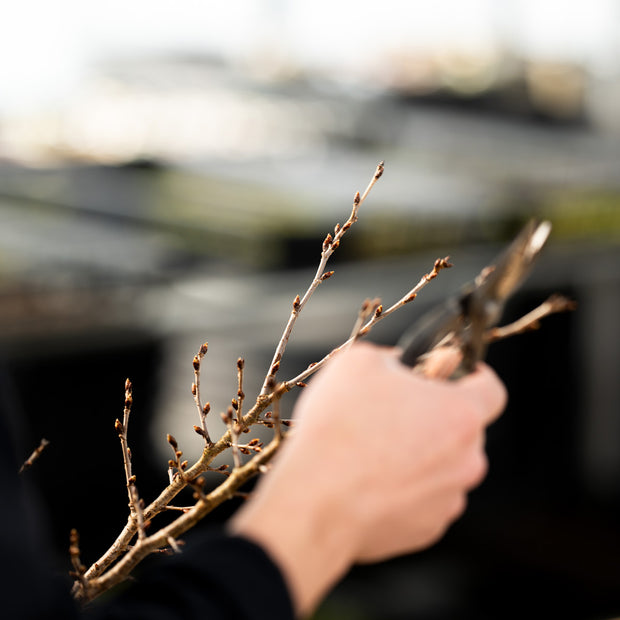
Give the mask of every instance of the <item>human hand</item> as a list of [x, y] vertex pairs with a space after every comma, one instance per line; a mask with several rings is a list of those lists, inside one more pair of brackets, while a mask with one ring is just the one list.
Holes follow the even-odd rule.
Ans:
[[332, 585], [356, 562], [371, 562], [424, 548], [437, 541], [465, 508], [467, 492], [481, 481], [487, 468], [484, 452], [484, 430], [502, 411], [506, 398], [504, 387], [490, 368], [482, 364], [473, 374], [454, 382], [425, 379], [399, 363], [396, 350], [360, 343], [334, 359], [303, 392], [295, 407], [296, 426], [279, 454], [272, 471], [261, 482], [254, 497], [232, 521], [232, 531], [259, 541], [280, 565], [290, 585], [293, 598], [300, 613], [309, 612]]

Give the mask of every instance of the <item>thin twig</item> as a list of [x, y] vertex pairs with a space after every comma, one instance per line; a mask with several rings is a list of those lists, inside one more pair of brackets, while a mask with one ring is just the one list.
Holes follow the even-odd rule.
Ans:
[[235, 420], [233, 416], [233, 407], [232, 405], [228, 407], [226, 412], [221, 414], [222, 421], [226, 424], [230, 438], [230, 446], [232, 450], [234, 469], [238, 469], [242, 466], [239, 448], [238, 439], [241, 428], [239, 424]]
[[181, 553], [181, 549], [179, 543], [171, 536], [167, 537], [167, 541], [171, 548], [173, 549], [174, 553], [179, 554]]
[[174, 472], [174, 468], [177, 470], [177, 474], [172, 473], [173, 480], [176, 474], [183, 480], [185, 480], [185, 469], [187, 466], [187, 461], [182, 461], [183, 452], [179, 448], [177, 440], [171, 434], [167, 434], [167, 441], [174, 453], [174, 459], [169, 460], [168, 464], [169, 468], [169, 472]]
[[378, 297], [372, 300], [368, 299], [364, 301], [360, 309], [355, 323], [348, 340], [352, 343], [359, 338], [361, 330], [371, 315], [377, 312], [381, 314], [383, 310], [382, 308], [381, 301]]
[[140, 501], [136, 486], [136, 477], [132, 474], [131, 451], [128, 445], [128, 424], [133, 400], [131, 380], [126, 379], [125, 386], [125, 396], [123, 418], [122, 424], [118, 418], [115, 423], [115, 427], [118, 433], [121, 444], [129, 503], [130, 513], [131, 518], [135, 519], [138, 527], [138, 535], [144, 538], [144, 520]]
[[244, 369], [245, 363], [243, 358], [238, 358], [237, 363], [237, 382], [238, 386], [237, 393], [237, 398], [232, 401], [233, 406], [236, 410], [237, 420], [242, 429], [244, 428], [243, 417], [243, 406], [245, 395], [243, 389]]
[[70, 543], [69, 550], [70, 558], [73, 569], [71, 575], [79, 581], [84, 588], [89, 587], [85, 575], [86, 568], [82, 563], [80, 558], [79, 535], [77, 530], [73, 528], [70, 533]]
[[192, 385], [192, 394], [197, 407], [200, 421], [200, 426], [201, 432], [199, 432], [204, 439], [207, 445], [211, 445], [212, 443], [207, 429], [206, 418], [210, 410], [210, 403], [207, 402], [203, 408], [201, 403], [200, 388], [200, 376], [201, 364], [204, 357], [208, 350], [208, 343], [204, 342], [201, 346], [197, 355], [193, 357], [194, 382]]
[[20, 474], [29, 469], [40, 456], [46, 447], [50, 443], [46, 438], [42, 438], [39, 445], [35, 449], [31, 454], [21, 466], [18, 472]]
[[281, 383], [274, 389], [272, 403], [273, 406], [272, 417], [274, 428], [275, 437], [277, 441], [281, 441], [283, 434], [280, 413], [280, 401], [282, 397], [288, 390], [288, 389], [285, 385]]
[[414, 300], [422, 289], [437, 276], [440, 271], [453, 266], [449, 261], [449, 257], [436, 259], [432, 270], [423, 276], [418, 283], [396, 302], [385, 311], [380, 303], [376, 308], [370, 319], [353, 335], [343, 343], [331, 351], [319, 361], [310, 364], [308, 368], [295, 377], [282, 383], [289, 389], [301, 382], [316, 372], [322, 367], [339, 352], [349, 347], [355, 340], [361, 336], [367, 335], [372, 328], [378, 323], [389, 316], [397, 310]]
[[333, 275], [334, 271], [325, 271], [326, 265], [333, 252], [337, 249], [343, 236], [352, 225], [357, 221], [359, 209], [376, 183], [384, 172], [384, 163], [382, 160], [378, 165], [370, 182], [362, 195], [358, 192], [355, 194], [351, 213], [343, 226], [337, 224], [334, 230], [334, 236], [328, 234], [323, 242], [320, 262], [313, 279], [302, 298], [297, 295], [293, 303], [291, 314], [278, 344], [275, 350], [270, 369], [265, 378], [261, 392], [262, 397], [270, 393], [269, 384], [274, 379], [279, 369], [281, 360], [296, 321], [301, 311], [312, 295], [321, 283]]
[[528, 313], [512, 323], [502, 327], [493, 328], [487, 331], [485, 335], [485, 339], [488, 344], [496, 341], [539, 328], [540, 324], [540, 320], [551, 314], [575, 310], [576, 306], [576, 302], [564, 296], [555, 294], [551, 296], [544, 302]]

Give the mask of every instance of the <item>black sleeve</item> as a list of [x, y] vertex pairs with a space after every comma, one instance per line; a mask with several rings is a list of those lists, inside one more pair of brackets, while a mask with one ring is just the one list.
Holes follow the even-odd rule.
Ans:
[[113, 602], [105, 604], [95, 604], [86, 617], [98, 620], [225, 620], [293, 620], [294, 612], [289, 593], [280, 570], [261, 547], [244, 538], [231, 536], [219, 531], [211, 531], [189, 538], [181, 554], [157, 560], [128, 588]]

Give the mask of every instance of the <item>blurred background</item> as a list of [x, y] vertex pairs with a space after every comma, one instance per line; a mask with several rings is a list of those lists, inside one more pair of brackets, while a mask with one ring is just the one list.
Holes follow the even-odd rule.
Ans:
[[[550, 243], [529, 282], [506, 310], [506, 322], [529, 310], [555, 291], [578, 301], [577, 312], [548, 318], [541, 330], [493, 346], [488, 358], [508, 385], [511, 400], [505, 415], [489, 432], [490, 476], [472, 496], [469, 511], [437, 547], [416, 556], [354, 570], [317, 612], [317, 619], [608, 618], [620, 614], [620, 105], [620, 4], [612, 0], [461, 0], [357, 2], [246, 0], [217, 4], [195, 0], [78, 2], [21, 0], [4, 7], [0, 36], [0, 404], [17, 420], [24, 459], [43, 436], [52, 442], [29, 476], [40, 491], [60, 570], [67, 570], [68, 529], [80, 529], [84, 560], [91, 563], [109, 546], [124, 522], [127, 508], [121, 454], [113, 424], [122, 411], [125, 376], [135, 383], [130, 438], [140, 493], [148, 500], [167, 482], [167, 431], [175, 435], [188, 458], [201, 451], [191, 393], [192, 358], [204, 340], [210, 344], [203, 371], [203, 396], [213, 405], [212, 435], [219, 432], [219, 415], [236, 392], [236, 358], [246, 358], [248, 398], [258, 390], [293, 300], [311, 281], [325, 234], [347, 218], [354, 192], [364, 189], [380, 159], [387, 169], [334, 258], [335, 277], [324, 283], [301, 317], [281, 373], [288, 378], [347, 337], [360, 304], [367, 296], [394, 302], [430, 269], [436, 257], [450, 254], [454, 263], [412, 305], [376, 330], [371, 339], [392, 345], [412, 321], [476, 274], [530, 216], [548, 217], [554, 226]], [[207, 521], [220, 522], [235, 507], [230, 505]]]

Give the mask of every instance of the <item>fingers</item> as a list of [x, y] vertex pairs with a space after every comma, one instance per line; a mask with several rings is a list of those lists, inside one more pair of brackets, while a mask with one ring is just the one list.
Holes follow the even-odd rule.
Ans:
[[463, 358], [462, 352], [458, 346], [445, 345], [436, 348], [424, 355], [416, 365], [414, 370], [421, 373], [426, 377], [430, 379], [442, 379], [446, 380], [450, 378], [460, 365]]
[[468, 375], [457, 381], [458, 388], [470, 397], [472, 401], [478, 403], [479, 409], [485, 424], [489, 424], [495, 420], [501, 414], [505, 407], [507, 402], [507, 392], [505, 386], [496, 374], [490, 367], [483, 363], [479, 363], [475, 372]]
[[[454, 382], [445, 381], [445, 386], [451, 386], [459, 391], [462, 397], [475, 404], [484, 425], [488, 425], [499, 417], [506, 405], [507, 399], [507, 392], [505, 386], [493, 370], [487, 364], [479, 363], [475, 371]], [[455, 347], [443, 347], [437, 363], [438, 372], [432, 378], [425, 373], [411, 372], [410, 368], [402, 364], [399, 359], [400, 353], [399, 349], [377, 347], [365, 343], [355, 345], [357, 352], [365, 350], [366, 354], [373, 356], [373, 362], [385, 364], [405, 381], [405, 373], [410, 378], [417, 377], [440, 383], [444, 383], [444, 377], [451, 374], [451, 370], [460, 363], [462, 355]]]

